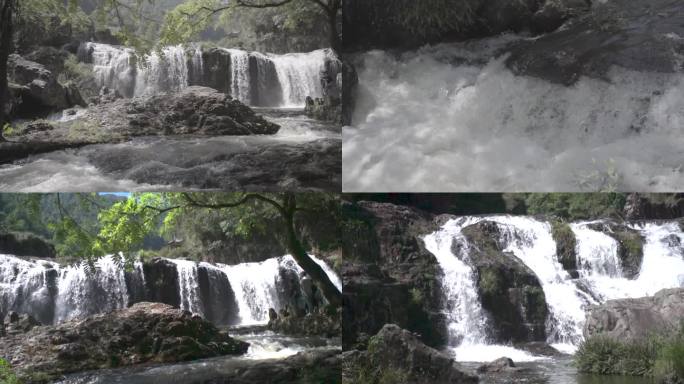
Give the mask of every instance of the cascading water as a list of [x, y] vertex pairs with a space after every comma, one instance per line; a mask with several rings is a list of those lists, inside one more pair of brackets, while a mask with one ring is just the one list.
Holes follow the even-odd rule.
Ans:
[[663, 191], [677, 190], [684, 182], [680, 156], [675, 156], [684, 144], [680, 131], [684, 117], [682, 103], [684, 75], [642, 72], [614, 67], [603, 80], [583, 77], [570, 87], [532, 77], [517, 75], [506, 66], [506, 56], [494, 51], [505, 52], [508, 44], [523, 37], [504, 37], [433, 46], [397, 55], [393, 52], [371, 51], [358, 56], [359, 88], [352, 125], [343, 129], [344, 191], [377, 191], [398, 190], [414, 192], [519, 191], [580, 191], [605, 189]]
[[537, 358], [524, 352], [505, 346], [491, 345], [487, 338], [487, 314], [480, 303], [475, 272], [470, 265], [470, 245], [461, 230], [485, 220], [497, 224], [502, 251], [521, 261], [534, 272], [541, 284], [549, 311], [547, 322], [547, 342], [563, 352], [573, 353], [583, 338], [582, 331], [587, 306], [613, 299], [646, 296], [665, 288], [684, 287], [684, 233], [677, 222], [626, 224], [644, 236], [643, 259], [639, 275], [631, 280], [624, 277], [618, 254], [618, 244], [614, 239], [591, 226], [600, 222], [580, 222], [570, 224], [577, 241], [576, 252], [579, 277], [573, 278], [558, 261], [550, 224], [530, 217], [512, 216], [477, 216], [450, 220], [438, 231], [424, 238], [426, 249], [435, 256], [443, 272], [440, 281], [444, 295], [444, 310], [448, 322], [449, 346], [459, 361], [487, 361], [503, 356], [523, 361]]
[[192, 261], [176, 259], [170, 259], [168, 260], [175, 264], [178, 275], [178, 279], [180, 303], [180, 308], [190, 312], [202, 315], [204, 313], [199, 291], [198, 276], [197, 263]]
[[[230, 57], [229, 68], [224, 68], [225, 76], [229, 81], [229, 87], [226, 91], [233, 97], [249, 105], [294, 108], [303, 108], [307, 96], [315, 98], [323, 96], [321, 77], [325, 73], [326, 62], [338, 62], [331, 50], [319, 50], [308, 53], [292, 53], [281, 55], [250, 52], [237, 49], [221, 49]], [[201, 46], [195, 45], [187, 49], [180, 45], [166, 47], [143, 56], [136, 56], [133, 49], [97, 43], [84, 43], [80, 49], [81, 60], [91, 61], [98, 86], [104, 86], [116, 90], [125, 97], [139, 96], [171, 91], [177, 91], [189, 85], [200, 85], [211, 86], [204, 81], [205, 66]], [[274, 97], [272, 93], [279, 93], [280, 97]]]
[[[151, 288], [146, 285], [145, 270], [141, 262], [135, 262], [131, 271], [124, 271], [110, 255], [96, 261], [94, 272], [89, 272], [84, 265], [62, 266], [54, 262], [39, 260], [26, 260], [8, 255], [0, 255], [0, 314], [4, 315], [10, 311], [31, 314], [43, 324], [57, 323], [126, 307], [149, 297], [145, 291]], [[277, 258], [271, 258], [259, 263], [247, 263], [230, 266], [175, 259], [163, 259], [162, 265], [172, 265], [177, 275], [177, 285], [166, 289], [178, 289], [180, 308], [202, 316], [212, 307], [206, 300], [219, 300], [218, 305], [229, 309], [234, 299], [238, 306], [237, 310], [240, 321], [236, 324], [229, 320], [229, 325], [263, 324], [268, 321], [268, 311], [271, 307], [277, 311], [291, 305], [299, 305], [293, 299], [311, 302], [315, 300], [311, 286], [303, 283], [306, 277], [304, 272], [290, 255]], [[221, 293], [232, 292], [235, 298], [223, 296], [210, 299], [201, 292], [199, 273], [201, 267], [225, 276], [219, 279], [208, 279], [208, 291]], [[341, 280], [325, 262], [313, 256], [315, 262], [321, 266], [334, 284], [341, 291]], [[216, 321], [226, 321], [222, 314], [214, 314]]]
[[245, 51], [234, 49], [226, 49], [226, 51], [230, 53], [230, 76], [231, 82], [230, 95], [247, 104], [251, 102], [251, 90], [249, 61], [249, 53]]
[[[278, 310], [284, 307], [284, 303], [279, 302], [278, 288], [277, 283], [284, 269], [294, 272], [296, 276], [301, 276], [305, 273], [290, 255], [279, 258], [273, 258], [257, 263], [245, 263], [229, 266], [225, 265], [221, 267], [230, 282], [231, 286], [236, 293], [236, 298], [242, 325], [255, 324], [265, 324], [268, 320], [268, 310], [272, 308]], [[341, 279], [335, 273], [325, 262], [310, 254], [314, 261], [320, 265], [337, 288], [342, 291]]]
[[[465, 218], [457, 221], [450, 221], [443, 226], [440, 231], [434, 233], [424, 238], [426, 249], [435, 255], [444, 274], [441, 280], [442, 290], [445, 297], [445, 310], [448, 321], [449, 345], [459, 345], [486, 344], [486, 336], [485, 332], [486, 320], [480, 301], [475, 282], [474, 270], [461, 259], [468, 259], [468, 243], [461, 233], [461, 229], [477, 221], [471, 218]], [[460, 258], [452, 253], [454, 241], [458, 244], [461, 251]]]
[[321, 73], [326, 68], [324, 67], [326, 60], [331, 60], [331, 54], [329, 50], [319, 50], [306, 54], [268, 55], [275, 65], [276, 72], [283, 91], [283, 107], [302, 107], [307, 96], [316, 97], [321, 97], [323, 92], [321, 81]]

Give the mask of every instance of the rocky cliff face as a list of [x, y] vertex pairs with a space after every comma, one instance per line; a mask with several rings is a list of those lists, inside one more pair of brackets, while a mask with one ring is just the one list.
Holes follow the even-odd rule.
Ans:
[[55, 247], [51, 243], [39, 236], [28, 233], [0, 233], [0, 253], [21, 256], [32, 256], [44, 258], [54, 258], [56, 255]]
[[349, 220], [342, 233], [344, 265], [342, 269], [345, 303], [343, 321], [345, 325], [343, 341], [345, 348], [354, 345], [359, 339], [377, 333], [386, 322], [392, 322], [421, 335], [421, 339], [429, 345], [441, 345], [447, 340], [443, 316], [439, 313], [441, 294], [436, 277], [440, 272], [435, 258], [426, 250], [421, 237], [434, 231], [438, 226], [433, 216], [413, 208], [373, 202], [362, 202], [357, 205], [345, 206]]
[[646, 338], [655, 331], [678, 330], [684, 317], [684, 288], [662, 290], [651, 297], [632, 299], [611, 300], [602, 305], [592, 307], [588, 310], [584, 333], [586, 337], [599, 335], [622, 341], [632, 341]]
[[0, 355], [11, 363], [20, 378], [28, 383], [43, 383], [67, 373], [156, 362], [168, 363], [224, 355], [238, 355], [246, 353], [249, 344], [234, 339], [199, 317], [161, 303], [139, 303], [129, 308], [81, 320], [71, 321], [55, 326], [35, 326], [22, 333], [11, 333], [1, 339], [0, 346]]
[[410, 48], [433, 42], [448, 40], [458, 40], [466, 38], [491, 36], [508, 31], [531, 31], [535, 33], [549, 32], [558, 28], [567, 20], [586, 11], [589, 7], [589, 2], [585, 0], [535, 0], [525, 1], [491, 0], [455, 1], [451, 6], [466, 9], [471, 8], [473, 13], [471, 18], [457, 27], [451, 28], [441, 28], [421, 36], [411, 31], [400, 23], [400, 7], [408, 7], [400, 2], [383, 0], [379, 1], [349, 0], [343, 3], [344, 32], [343, 36], [345, 49], [352, 51], [373, 48]]

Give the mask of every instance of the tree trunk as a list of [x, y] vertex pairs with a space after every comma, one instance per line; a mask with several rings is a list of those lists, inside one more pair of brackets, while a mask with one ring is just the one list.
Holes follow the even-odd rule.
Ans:
[[13, 18], [16, 7], [16, 0], [0, 0], [0, 141], [5, 141], [2, 137], [2, 129], [9, 120], [9, 116], [6, 116], [5, 110], [6, 110], [8, 101], [7, 96], [9, 95], [7, 75], [8, 77], [8, 57], [11, 50], [12, 36]]
[[331, 48], [338, 52], [339, 52], [341, 48], [341, 44], [340, 37], [338, 31], [337, 24], [337, 20], [338, 8], [333, 7], [332, 9], [327, 10], [329, 26], [329, 34]]
[[306, 252], [296, 233], [294, 222], [293, 212], [288, 211], [285, 218], [287, 230], [287, 246], [288, 250], [299, 265], [313, 280], [331, 306], [337, 308], [342, 305], [342, 294], [332, 282], [321, 266], [314, 261]]

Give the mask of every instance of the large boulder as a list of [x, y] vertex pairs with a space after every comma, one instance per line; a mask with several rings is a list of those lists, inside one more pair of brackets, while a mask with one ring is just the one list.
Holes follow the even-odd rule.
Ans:
[[[138, 136], [169, 135], [242, 135], [275, 134], [280, 127], [257, 115], [248, 107], [236, 100], [211, 88], [193, 86], [176, 93], [171, 93], [128, 99], [121, 99], [108, 103], [93, 106], [80, 116], [71, 120], [57, 123], [47, 124], [49, 127], [42, 127], [46, 123], [39, 122], [27, 124], [15, 139], [17, 141], [76, 143], [97, 143], [123, 141]], [[40, 130], [35, 126], [41, 124]]]
[[599, 335], [621, 341], [631, 341], [643, 339], [657, 332], [674, 331], [678, 330], [684, 317], [684, 288], [663, 289], [651, 297], [628, 299], [611, 300], [602, 305], [594, 306], [588, 309], [584, 332], [585, 337], [597, 336]]
[[573, 84], [582, 76], [605, 78], [611, 68], [615, 66], [640, 71], [671, 73], [684, 70], [681, 60], [684, 49], [684, 43], [680, 36], [684, 36], [684, 24], [682, 18], [684, 7], [679, 0], [612, 0], [608, 1], [593, 1], [591, 11], [571, 21], [563, 28], [534, 40], [523, 41], [513, 48], [507, 63], [516, 73], [538, 77], [551, 81], [564, 84]]
[[0, 253], [18, 256], [33, 256], [41, 258], [54, 258], [56, 255], [55, 247], [49, 242], [41, 237], [33, 234], [12, 232], [13, 233], [0, 233]]
[[8, 60], [8, 67], [9, 81], [23, 87], [20, 93], [21, 103], [15, 107], [15, 112], [20, 116], [34, 116], [44, 114], [51, 111], [62, 109], [69, 107], [70, 105], [66, 89], [57, 81], [57, 77], [43, 65], [26, 59], [16, 54], [11, 54]]
[[68, 373], [148, 363], [167, 363], [226, 355], [238, 355], [246, 353], [249, 344], [234, 339], [199, 317], [160, 303], [138, 303], [129, 308], [91, 317], [84, 320], [74, 320], [55, 326], [34, 327], [22, 335], [7, 335], [0, 344], [0, 357], [4, 358], [13, 366], [19, 378], [28, 383], [44, 382]]
[[478, 379], [463, 372], [449, 356], [425, 345], [412, 333], [393, 324], [387, 324], [374, 336], [370, 340], [368, 344], [368, 350], [364, 352], [353, 352], [345, 354], [345, 371], [342, 375], [352, 380], [349, 382], [358, 382], [362, 378], [368, 379], [373, 378], [372, 382], [406, 384], [440, 384], [477, 383]]
[[[497, 224], [488, 220], [463, 228], [463, 234], [470, 244], [468, 256], [469, 262], [476, 272], [477, 285], [483, 308], [489, 313], [492, 322], [490, 338], [500, 342], [519, 342], [542, 341], [546, 340], [545, 327], [548, 311], [544, 293], [539, 280], [532, 270], [511, 253], [504, 252], [499, 241], [501, 237]], [[459, 248], [459, 243], [454, 242], [452, 253], [456, 255], [462, 254], [463, 250]]]
[[143, 264], [143, 270], [145, 277], [146, 300], [168, 304], [177, 308], [180, 307], [180, 300], [178, 274], [176, 266], [173, 262], [160, 258], [156, 258]]

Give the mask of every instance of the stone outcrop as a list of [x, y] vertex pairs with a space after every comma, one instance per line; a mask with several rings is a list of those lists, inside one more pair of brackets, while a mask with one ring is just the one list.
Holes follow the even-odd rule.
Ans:
[[44, 382], [67, 373], [156, 362], [163, 363], [177, 362], [224, 355], [238, 355], [246, 353], [249, 344], [234, 339], [201, 318], [160, 303], [138, 303], [129, 308], [80, 320], [71, 321], [55, 326], [36, 326], [22, 334], [5, 336], [0, 344], [0, 355], [12, 365], [21, 379], [28, 383]]
[[[343, 3], [343, 45], [347, 51], [355, 51], [372, 48], [414, 48], [425, 44], [448, 40], [462, 40], [468, 38], [492, 36], [508, 31], [542, 33], [556, 30], [570, 18], [583, 14], [589, 9], [589, 0], [541, 0], [521, 1], [499, 0], [472, 0], [466, 5], [454, 5], [463, 9], [471, 9], [470, 19], [451, 28], [440, 27], [421, 35], [406, 28], [400, 21], [401, 16], [398, 10], [408, 6], [394, 1], [380, 0], [371, 2], [362, 0], [348, 0]], [[421, 22], [419, 18], [413, 22]]]
[[12, 90], [15, 98], [21, 101], [13, 107], [14, 113], [19, 116], [32, 117], [43, 115], [53, 111], [59, 110], [76, 105], [85, 105], [77, 89], [72, 87], [66, 87], [58, 82], [56, 74], [47, 69], [44, 65], [26, 59], [16, 54], [11, 54], [8, 63], [9, 81], [15, 84]]
[[344, 355], [345, 362], [343, 376], [351, 382], [358, 382], [359, 377], [376, 379], [372, 382], [407, 384], [440, 384], [477, 383], [478, 379], [461, 371], [452, 358], [440, 352], [425, 345], [412, 333], [393, 324], [387, 324], [374, 336], [369, 341], [367, 351], [357, 351], [349, 352]]
[[661, 290], [652, 297], [647, 297], [632, 299], [611, 300], [602, 305], [589, 307], [584, 332], [585, 337], [602, 336], [625, 342], [642, 339], [656, 332], [665, 332], [669, 330], [678, 330], [684, 317], [684, 288]]
[[278, 333], [296, 336], [321, 336], [329, 338], [342, 336], [342, 324], [340, 320], [341, 314], [341, 309], [335, 313], [327, 313], [325, 309], [321, 308], [320, 310], [300, 316], [282, 310], [280, 314], [276, 314], [269, 311], [269, 318], [268, 329]]
[[[119, 99], [112, 102], [92, 106], [82, 114], [68, 121], [46, 123], [42, 121], [28, 123], [13, 137], [12, 150], [15, 156], [11, 156], [7, 161], [36, 152], [31, 147], [44, 145], [53, 149], [76, 147], [88, 144], [119, 142], [139, 136], [172, 135], [248, 135], [275, 134], [280, 127], [255, 114], [250, 108], [226, 95], [209, 88], [199, 87], [189, 87], [180, 92], [129, 99]], [[21, 151], [21, 143], [31, 143], [26, 152]]]
[[572, 84], [582, 76], [604, 78], [612, 67], [616, 66], [639, 71], [671, 73], [683, 70], [681, 56], [684, 52], [684, 44], [679, 36], [684, 36], [684, 25], [681, 21], [682, 9], [681, 1], [673, 0], [612, 0], [608, 1], [593, 1], [591, 11], [574, 19], [561, 29], [532, 41], [523, 42], [513, 49], [506, 63], [517, 73], [538, 77], [562, 84]]
[[28, 233], [20, 233], [12, 232], [10, 233], [0, 233], [0, 253], [18, 256], [33, 256], [43, 258], [54, 258], [56, 255], [55, 247], [48, 241], [36, 235]]
[[[500, 237], [498, 226], [492, 222], [484, 221], [463, 229], [463, 233], [471, 246], [469, 250], [469, 261], [476, 272], [478, 289], [483, 308], [489, 313], [492, 323], [490, 337], [499, 342], [517, 342], [542, 341], [546, 340], [545, 325], [548, 312], [544, 293], [539, 280], [532, 270], [512, 254], [504, 253], [498, 241]], [[453, 254], [458, 255], [463, 251], [458, 248], [458, 243], [454, 242]]]
[[446, 342], [446, 327], [441, 309], [441, 292], [435, 278], [441, 273], [436, 259], [424, 246], [422, 236], [431, 233], [439, 227], [434, 216], [410, 207], [371, 202], [362, 202], [343, 206], [347, 220], [343, 228], [342, 236], [344, 264], [342, 270], [345, 306], [343, 318], [344, 328], [343, 343], [345, 348], [355, 345], [365, 335], [375, 334], [388, 321], [421, 335], [422, 340], [429, 345], [436, 346]]

